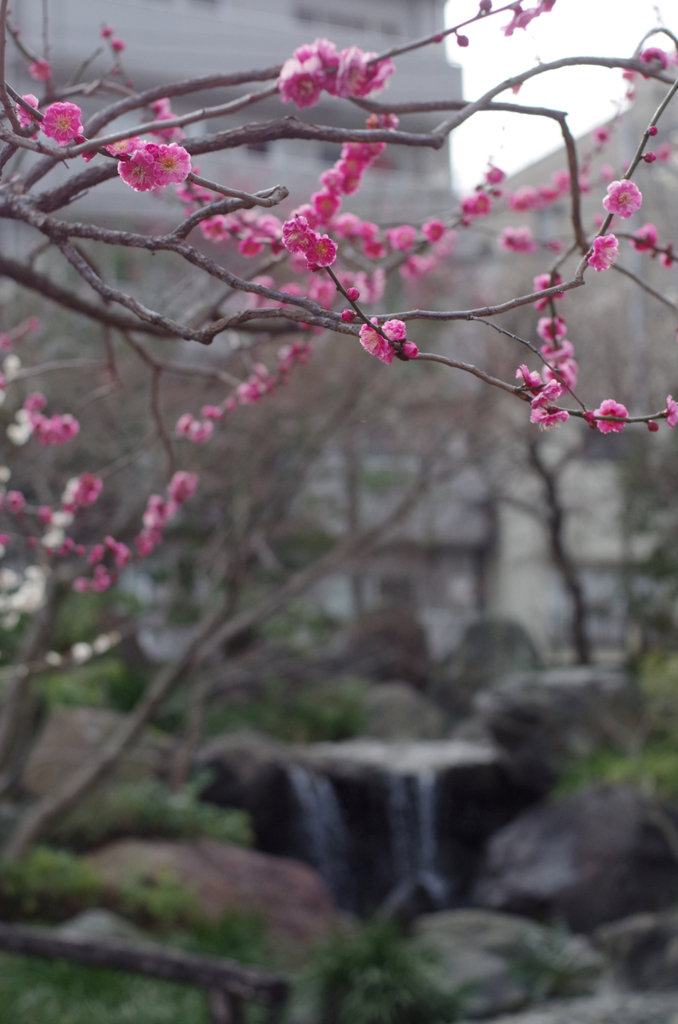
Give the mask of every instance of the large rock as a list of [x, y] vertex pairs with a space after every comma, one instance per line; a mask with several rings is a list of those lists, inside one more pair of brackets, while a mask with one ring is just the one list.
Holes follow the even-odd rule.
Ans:
[[592, 991], [602, 971], [603, 959], [582, 936], [571, 936], [521, 917], [476, 909], [465, 909], [422, 916], [415, 922], [413, 945], [430, 956], [434, 981], [446, 992], [465, 990], [464, 1013], [469, 1016], [485, 1017], [518, 1010], [535, 1000], [557, 995], [580, 995]]
[[362, 730], [362, 735], [383, 740], [439, 740], [445, 735], [446, 723], [444, 714], [435, 703], [406, 683], [398, 682], [391, 682], [372, 687], [364, 697], [363, 703], [367, 716], [366, 727]]
[[113, 843], [87, 858], [95, 867], [104, 883], [120, 891], [135, 881], [151, 882], [171, 877], [194, 894], [202, 912], [209, 920], [216, 921], [228, 911], [259, 914], [265, 921], [273, 938], [284, 942], [307, 943], [326, 937], [336, 922], [334, 904], [324, 884], [314, 870], [305, 864], [205, 839], [192, 843], [180, 843], [129, 839]]
[[603, 926], [596, 931], [594, 939], [610, 960], [615, 981], [620, 987], [639, 990], [678, 991], [678, 911], [674, 910], [663, 914], [639, 914]]
[[514, 673], [476, 695], [474, 709], [485, 731], [506, 753], [513, 771], [523, 782], [537, 784], [546, 793], [569, 760], [592, 754], [600, 746], [618, 746], [629, 739], [637, 725], [640, 707], [639, 692], [632, 678], [623, 671], [602, 667], [579, 666], [538, 672]]
[[636, 996], [611, 992], [592, 997], [558, 1001], [525, 1012], [493, 1018], [492, 1024], [678, 1024], [678, 1009], [675, 996], [653, 995]]
[[200, 753], [197, 767], [211, 770], [212, 780], [202, 796], [222, 806], [239, 806], [251, 813], [258, 847], [271, 853], [303, 859], [318, 868], [341, 907], [372, 913], [396, 888], [422, 882], [436, 906], [449, 905], [463, 897], [474, 875], [482, 848], [489, 835], [519, 813], [532, 799], [531, 793], [511, 780], [496, 749], [491, 746], [455, 741], [386, 742], [365, 738], [337, 743], [323, 743], [294, 748], [251, 734], [213, 739]]
[[481, 689], [496, 680], [514, 671], [539, 669], [542, 662], [533, 641], [522, 625], [511, 620], [487, 619], [470, 625], [459, 646], [436, 670], [434, 682], [434, 696], [452, 713], [459, 716], [467, 715], [471, 709], [474, 695]]
[[72, 918], [64, 922], [56, 929], [59, 934], [68, 938], [95, 941], [106, 941], [143, 942], [148, 940], [143, 932], [132, 922], [118, 914], [103, 908], [93, 908], [84, 911]]
[[[31, 750], [22, 774], [22, 787], [28, 793], [39, 798], [53, 794], [86, 760], [99, 752], [106, 741], [123, 722], [125, 716], [112, 710], [96, 708], [73, 708], [60, 710], [49, 716]], [[173, 741], [149, 730], [143, 737], [126, 755], [111, 778], [117, 782], [135, 782], [167, 773]]]
[[327, 669], [337, 673], [346, 672], [379, 681], [403, 680], [420, 689], [425, 688], [428, 682], [429, 670], [426, 634], [413, 612], [409, 608], [396, 606], [371, 612], [360, 617], [357, 621], [336, 637], [319, 660], [325, 662]]
[[678, 819], [676, 808], [662, 807], [648, 800], [630, 786], [596, 786], [554, 804], [543, 804], [527, 811], [495, 834], [490, 840], [483, 869], [474, 890], [474, 900], [485, 907], [555, 921], [562, 921], [575, 931], [590, 932], [599, 925], [639, 911], [669, 908], [678, 896], [678, 862], [672, 849], [672, 832]]

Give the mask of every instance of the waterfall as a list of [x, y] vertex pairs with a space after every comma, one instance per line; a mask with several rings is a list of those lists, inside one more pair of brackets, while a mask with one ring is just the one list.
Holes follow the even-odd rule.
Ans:
[[436, 777], [433, 772], [423, 772], [416, 777], [416, 785], [418, 812], [418, 831], [419, 835], [417, 873], [417, 878], [426, 889], [436, 904], [443, 904], [448, 892], [448, 886], [445, 879], [436, 872], [435, 862], [437, 847], [436, 820]]
[[394, 886], [399, 889], [419, 884], [425, 888], [436, 905], [442, 905], [447, 895], [447, 884], [436, 870], [437, 839], [436, 826], [436, 775], [432, 772], [424, 772], [411, 777], [390, 773], [387, 777], [388, 814], [390, 831]]
[[349, 837], [337, 796], [331, 781], [326, 776], [315, 774], [298, 765], [292, 765], [288, 772], [293, 791], [301, 812], [302, 824], [309, 859], [327, 885], [337, 904], [345, 909], [351, 909], [353, 904], [349, 862]]
[[411, 804], [406, 777], [393, 773], [388, 773], [387, 780], [388, 817], [390, 827], [391, 853], [394, 876], [396, 885], [409, 880], [413, 875], [412, 825]]

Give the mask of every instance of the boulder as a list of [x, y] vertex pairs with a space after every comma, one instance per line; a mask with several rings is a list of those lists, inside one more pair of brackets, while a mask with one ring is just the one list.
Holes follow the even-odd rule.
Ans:
[[640, 705], [639, 690], [627, 672], [598, 666], [577, 666], [538, 672], [513, 673], [475, 696], [474, 709], [483, 729], [505, 752], [514, 774], [525, 783], [537, 784], [545, 794], [569, 761], [592, 753], [602, 746], [621, 746], [627, 741], [637, 726]]
[[678, 991], [678, 911], [674, 910], [663, 914], [638, 914], [603, 926], [595, 932], [594, 940], [611, 961], [613, 979], [622, 988], [639, 990]]
[[400, 682], [391, 682], [372, 687], [363, 698], [363, 705], [367, 714], [366, 726], [362, 731], [363, 735], [383, 740], [439, 740], [445, 735], [446, 723], [444, 714], [435, 703], [406, 683]]
[[433, 689], [434, 696], [447, 710], [458, 716], [464, 716], [470, 712], [475, 694], [494, 680], [514, 671], [537, 669], [541, 667], [541, 660], [535, 645], [523, 626], [511, 620], [495, 619], [485, 619], [470, 626], [466, 631], [459, 647], [436, 668]]
[[[51, 795], [89, 758], [99, 752], [102, 746], [124, 720], [124, 715], [109, 709], [80, 707], [60, 710], [49, 716], [31, 750], [23, 771], [21, 782], [23, 789], [31, 795], [40, 798]], [[167, 773], [173, 745], [171, 738], [147, 729], [142, 739], [126, 755], [111, 778], [117, 782], [135, 782]]]
[[118, 892], [136, 881], [152, 882], [170, 877], [194, 894], [201, 912], [210, 920], [216, 921], [229, 910], [261, 915], [274, 940], [301, 944], [319, 940], [328, 935], [336, 921], [334, 904], [322, 880], [312, 868], [305, 864], [205, 839], [192, 843], [182, 843], [128, 839], [114, 842], [86, 858], [95, 868], [103, 882]]
[[76, 916], [62, 923], [56, 930], [59, 934], [68, 938], [98, 941], [112, 940], [130, 942], [140, 942], [147, 941], [143, 932], [132, 922], [118, 914], [103, 908], [93, 908], [82, 912]]
[[473, 1017], [486, 1017], [519, 1010], [533, 1001], [556, 996], [573, 996], [592, 992], [605, 962], [585, 938], [542, 926], [525, 918], [480, 909], [462, 909], [421, 916], [414, 924], [413, 945], [430, 956], [434, 979], [444, 992], [467, 991], [464, 1007], [465, 1015]]
[[258, 848], [270, 853], [302, 859], [318, 869], [341, 908], [368, 913], [375, 911], [398, 886], [409, 890], [413, 883], [423, 884], [433, 902], [425, 907], [449, 905], [468, 890], [486, 838], [526, 807], [533, 795], [510, 779], [495, 747], [454, 740], [387, 742], [369, 738], [293, 747], [250, 734], [212, 740], [201, 751], [196, 764], [211, 771], [212, 779], [202, 796], [222, 806], [240, 806], [251, 814]]
[[525, 812], [490, 838], [483, 867], [474, 889], [473, 901], [484, 907], [564, 923], [574, 931], [590, 932], [600, 925], [640, 911], [666, 909], [678, 898], [678, 864], [672, 846], [678, 810], [646, 799], [629, 786], [595, 786], [554, 804], [542, 804]]
[[492, 1018], [492, 1024], [678, 1024], [678, 1009], [675, 996], [659, 995], [645, 995], [641, 996], [610, 992], [591, 997], [555, 1001], [544, 1006], [519, 1013]]
[[363, 614], [355, 623], [339, 634], [318, 658], [318, 662], [335, 674], [348, 673], [377, 681], [402, 680], [419, 689], [424, 689], [428, 683], [429, 667], [426, 634], [412, 610], [402, 606], [395, 606]]

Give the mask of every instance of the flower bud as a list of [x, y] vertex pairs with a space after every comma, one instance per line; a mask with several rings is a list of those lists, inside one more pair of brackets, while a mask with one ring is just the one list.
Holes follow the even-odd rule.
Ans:
[[653, 125], [648, 128], [647, 133], [650, 136], [656, 136], [658, 132], [657, 125]]
[[457, 44], [461, 47], [467, 47], [469, 44], [469, 40], [467, 36], [463, 35], [457, 34], [456, 38], [457, 40]]
[[648, 430], [651, 432], [656, 432], [659, 430], [659, 426], [657, 422], [650, 419], [647, 423]]
[[358, 289], [354, 287], [349, 287], [346, 292], [347, 297], [350, 301], [354, 302], [358, 300], [360, 296], [360, 293]]
[[356, 319], [356, 315], [354, 311], [349, 309], [342, 310], [341, 318], [343, 322], [348, 323], [352, 322]]

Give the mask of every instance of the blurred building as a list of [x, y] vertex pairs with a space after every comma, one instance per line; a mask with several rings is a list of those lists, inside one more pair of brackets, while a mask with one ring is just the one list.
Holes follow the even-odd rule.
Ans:
[[[101, 48], [84, 75], [89, 81], [112, 64], [100, 36], [101, 27], [108, 23], [125, 43], [120, 78], [130, 78], [138, 89], [215, 73], [274, 68], [292, 55], [295, 48], [320, 36], [330, 38], [339, 49], [353, 45], [377, 53], [442, 29], [444, 0], [168, 0], [60, 0], [50, 6], [50, 57], [57, 82], [67, 82], [86, 57]], [[248, 192], [283, 182], [292, 193], [285, 209], [301, 204], [318, 186], [318, 175], [340, 155], [338, 144], [279, 139], [200, 158], [202, 172]], [[439, 151], [414, 147], [392, 147], [378, 160], [351, 208], [380, 220], [398, 217], [405, 201], [415, 220], [449, 204], [450, 168], [447, 146]], [[398, 57], [398, 68], [388, 87], [389, 96], [398, 101], [461, 97], [461, 70], [447, 62], [442, 44]], [[216, 118], [190, 126], [187, 133], [201, 134], [255, 121], [266, 121], [290, 115], [315, 124], [362, 128], [367, 114], [351, 104], [323, 93], [319, 105], [300, 111], [294, 105], [282, 106], [277, 95], [227, 118]], [[154, 197], [129, 195], [114, 182], [105, 184], [80, 202], [80, 209], [119, 217], [121, 213], [157, 215], [162, 208]], [[13, 13], [14, 23], [35, 51], [42, 51], [42, 0], [23, 0]], [[235, 90], [217, 89], [173, 100], [173, 108], [180, 114], [270, 86], [271, 82], [254, 83]], [[9, 75], [23, 90], [37, 91], [25, 71], [25, 61], [9, 43]], [[440, 122], [445, 115], [407, 115], [401, 123], [408, 130], [428, 131]], [[82, 100], [87, 112], [116, 97], [102, 90], [94, 101]], [[116, 121], [116, 128], [132, 126], [145, 118], [136, 111]]]

